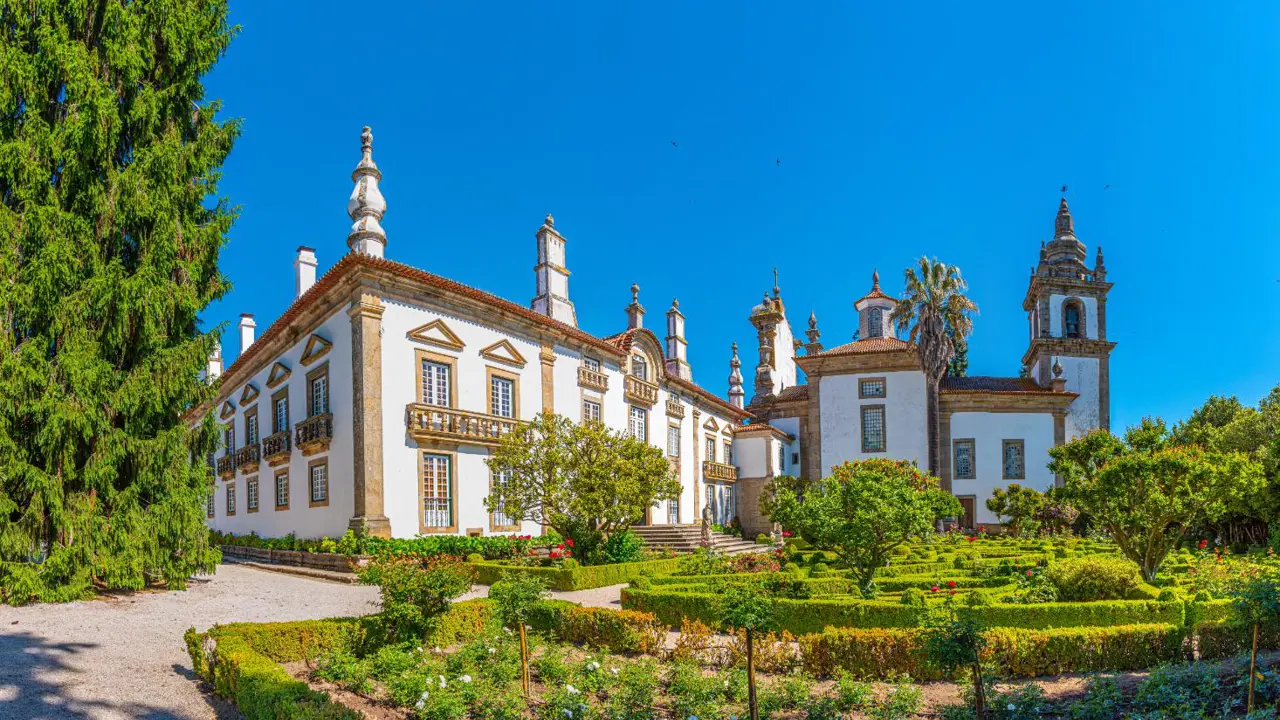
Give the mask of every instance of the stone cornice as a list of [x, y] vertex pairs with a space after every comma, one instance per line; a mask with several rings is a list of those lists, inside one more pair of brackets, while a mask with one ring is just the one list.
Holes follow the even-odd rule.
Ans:
[[1029, 367], [1039, 355], [1046, 354], [1058, 356], [1106, 358], [1116, 346], [1115, 342], [1100, 340], [1076, 338], [1042, 337], [1032, 340], [1028, 349], [1022, 359], [1023, 366]]
[[1035, 308], [1036, 299], [1046, 291], [1069, 296], [1100, 298], [1105, 298], [1113, 284], [1105, 281], [1091, 281], [1075, 278], [1050, 276], [1046, 275], [1033, 275], [1023, 302], [1023, 309], [1028, 312]]
[[1073, 392], [1017, 393], [985, 392], [966, 392], [962, 393], [940, 393], [939, 398], [939, 411], [945, 413], [968, 412], [1013, 413], [1065, 413], [1078, 394]]
[[796, 358], [796, 362], [809, 377], [828, 375], [855, 374], [870, 372], [921, 370], [916, 351], [912, 349], [827, 356], [802, 356]]

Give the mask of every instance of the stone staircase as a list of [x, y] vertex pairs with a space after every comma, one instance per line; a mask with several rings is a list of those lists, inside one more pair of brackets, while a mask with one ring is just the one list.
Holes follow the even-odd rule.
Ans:
[[[701, 528], [697, 525], [648, 525], [646, 526], [634, 526], [630, 529], [642, 538], [648, 546], [655, 548], [669, 547], [679, 553], [693, 552], [699, 547], [701, 539]], [[713, 532], [712, 541], [714, 548], [724, 553], [733, 555], [768, 552], [772, 550], [771, 546], [760, 545], [748, 540]]]

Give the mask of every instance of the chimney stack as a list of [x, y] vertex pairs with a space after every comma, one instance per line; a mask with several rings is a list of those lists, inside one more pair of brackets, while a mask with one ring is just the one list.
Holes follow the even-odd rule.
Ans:
[[645, 311], [638, 301], [638, 294], [640, 289], [637, 283], [631, 286], [632, 299], [631, 303], [627, 306], [626, 311], [628, 318], [628, 330], [643, 328], [643, 316]]
[[294, 265], [295, 269], [295, 281], [296, 297], [300, 297], [304, 294], [315, 284], [317, 272], [317, 262], [314, 248], [299, 245]]
[[566, 240], [555, 228], [553, 216], [548, 212], [543, 224], [535, 234], [537, 245], [537, 264], [534, 269], [536, 280], [536, 295], [531, 304], [534, 311], [566, 324], [576, 327], [576, 311], [573, 303], [569, 299], [568, 282], [569, 272], [566, 268], [565, 250]]
[[691, 368], [687, 361], [687, 342], [684, 337], [684, 316], [679, 310], [678, 299], [673, 299], [672, 305], [666, 314], [667, 320], [666, 354], [665, 363], [667, 372], [683, 379], [691, 380]]
[[219, 377], [223, 371], [223, 363], [220, 342], [214, 344], [215, 345], [207, 361], [207, 365], [205, 373], [205, 380], [211, 382]]
[[241, 315], [239, 326], [241, 347], [240, 348], [240, 353], [242, 357], [254, 342], [256, 325], [252, 314], [245, 313]]

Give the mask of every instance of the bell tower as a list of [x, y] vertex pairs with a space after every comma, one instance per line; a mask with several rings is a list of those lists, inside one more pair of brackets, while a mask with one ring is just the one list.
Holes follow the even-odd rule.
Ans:
[[1068, 410], [1065, 420], [1065, 440], [1082, 435], [1095, 428], [1110, 429], [1109, 374], [1109, 357], [1116, 344], [1107, 340], [1106, 303], [1112, 284], [1106, 281], [1106, 270], [1101, 247], [1097, 248], [1093, 268], [1088, 267], [1086, 247], [1076, 236], [1067, 200], [1063, 198], [1056, 215], [1053, 240], [1041, 244], [1038, 263], [1032, 268], [1028, 290], [1023, 303], [1029, 322], [1029, 347], [1022, 360], [1023, 373], [1047, 389], [1065, 381], [1065, 390], [1079, 394]]

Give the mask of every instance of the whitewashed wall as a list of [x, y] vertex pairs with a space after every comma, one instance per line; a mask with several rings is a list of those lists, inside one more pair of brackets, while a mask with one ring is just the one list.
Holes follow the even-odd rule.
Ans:
[[[917, 461], [922, 468], [927, 466], [928, 451], [926, 425], [926, 399], [924, 374], [918, 371], [887, 372], [824, 376], [820, 384], [820, 421], [822, 466], [824, 474], [831, 467], [846, 461], [880, 457]], [[886, 453], [861, 453], [861, 405], [884, 404], [886, 409]], [[858, 399], [858, 383], [861, 378], [884, 377], [886, 381], [886, 399]]]
[[[996, 413], [962, 412], [951, 414], [951, 439], [973, 439], [975, 446], [975, 480], [953, 479], [952, 492], [957, 496], [975, 496], [976, 523], [998, 523], [998, 517], [986, 508], [985, 502], [995, 488], [1003, 487], [1012, 482], [1041, 491], [1049, 489], [1054, 483], [1054, 475], [1048, 471], [1049, 450], [1053, 445], [1053, 416], [1048, 413]], [[1003, 440], [1024, 440], [1025, 464], [1025, 480], [1004, 480], [1003, 475]], [[953, 452], [953, 448], [943, 448], [942, 452]]]
[[[215, 516], [208, 524], [216, 530], [241, 534], [253, 532], [265, 537], [279, 537], [294, 531], [300, 538], [339, 536], [345, 532], [354, 513], [351, 345], [351, 325], [344, 306], [328, 318], [315, 332], [334, 345], [326, 355], [308, 367], [301, 366], [300, 359], [309, 335], [264, 366], [250, 381], [260, 392], [257, 401], [260, 440], [271, 434], [273, 415], [270, 396], [280, 388], [268, 389], [266, 382], [271, 368], [277, 359], [292, 370], [286, 384], [289, 390], [290, 428], [306, 418], [307, 406], [306, 374], [323, 363], [329, 363], [330, 408], [333, 416], [333, 438], [328, 452], [306, 457], [295, 446], [290, 459], [290, 500], [288, 510], [275, 510], [274, 479], [277, 470], [262, 462], [256, 475], [259, 479], [259, 511], [250, 514], [247, 507], [247, 476], [239, 471], [233, 481], [236, 487], [236, 515], [226, 516], [226, 480], [216, 479]], [[327, 506], [310, 508], [308, 466], [311, 461], [328, 456], [329, 502]], [[230, 396], [236, 404], [236, 447], [244, 446], [245, 411], [254, 405], [238, 407], [243, 384], [234, 389]], [[224, 451], [220, 449], [214, 457], [221, 457]], [[220, 406], [211, 411], [219, 414]]]
[[1052, 337], [1063, 337], [1063, 303], [1070, 298], [1075, 298], [1083, 303], [1085, 310], [1085, 322], [1086, 338], [1093, 339], [1098, 339], [1097, 308], [1097, 302], [1095, 298], [1089, 297], [1080, 297], [1052, 294], [1049, 299], [1050, 325]]
[[1100, 426], [1100, 361], [1096, 358], [1063, 357], [1058, 358], [1063, 368], [1063, 376], [1067, 381], [1066, 390], [1080, 394], [1069, 406], [1066, 421], [1066, 435], [1068, 440], [1078, 437]]
[[[793, 441], [784, 443], [786, 447], [785, 463], [782, 468], [774, 468], [781, 475], [801, 476], [801, 466], [798, 458], [803, 451], [800, 440], [800, 418], [796, 417], [782, 418], [771, 421], [772, 425], [792, 436]], [[779, 439], [775, 442], [783, 442]]]

